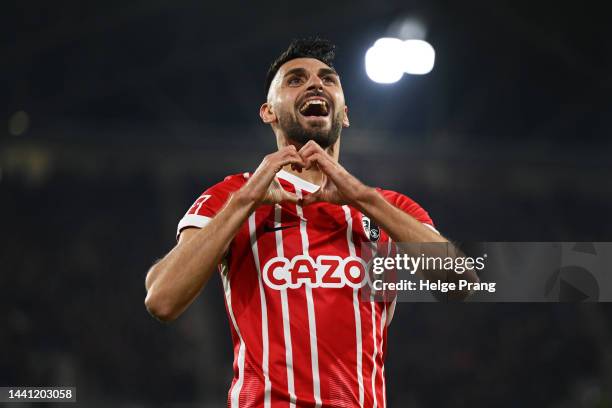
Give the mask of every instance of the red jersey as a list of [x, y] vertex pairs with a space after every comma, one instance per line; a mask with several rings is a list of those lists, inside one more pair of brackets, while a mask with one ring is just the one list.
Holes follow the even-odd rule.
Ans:
[[[382, 302], [362, 301], [359, 289], [364, 285], [365, 265], [360, 257], [361, 243], [376, 240], [380, 243], [391, 242], [386, 233], [370, 225], [370, 221], [354, 208], [326, 203], [316, 203], [305, 207], [289, 203], [262, 206], [252, 213], [236, 235], [220, 268], [234, 348], [233, 379], [228, 395], [228, 407], [386, 407], [384, 368], [389, 304]], [[177, 234], [185, 227], [204, 227], [224, 205], [230, 193], [239, 189], [246, 183], [250, 173], [230, 176], [207, 190], [198, 198], [179, 223]], [[433, 224], [426, 211], [406, 196], [387, 190], [377, 190], [391, 203], [432, 228]], [[318, 186], [282, 170], [277, 174], [281, 187], [302, 197], [317, 190]]]

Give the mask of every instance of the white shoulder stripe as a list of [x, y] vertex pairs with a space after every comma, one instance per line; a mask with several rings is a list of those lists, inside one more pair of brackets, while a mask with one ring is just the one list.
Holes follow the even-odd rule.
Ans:
[[195, 214], [186, 214], [180, 221], [177, 227], [177, 239], [182, 230], [188, 227], [202, 228], [210, 222], [212, 218]]

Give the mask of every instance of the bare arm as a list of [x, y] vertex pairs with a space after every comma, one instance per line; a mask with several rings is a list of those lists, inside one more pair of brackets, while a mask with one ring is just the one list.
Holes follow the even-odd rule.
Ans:
[[275, 179], [276, 174], [285, 164], [304, 165], [294, 146], [289, 146], [267, 156], [246, 184], [229, 198], [223, 209], [204, 228], [184, 230], [181, 234], [178, 244], [163, 258], [151, 267], [145, 280], [146, 293], [145, 304], [150, 313], [161, 321], [170, 321], [176, 319], [192, 303], [211, 277], [216, 267], [222, 259], [235, 235], [251, 213], [260, 205], [288, 201], [297, 202], [297, 196], [282, 189]]
[[446, 238], [427, 227], [413, 217], [390, 203], [373, 188], [362, 185], [359, 199], [356, 203], [357, 208], [373, 220], [387, 232], [391, 238], [397, 242], [432, 243], [436, 242], [443, 243], [449, 242]]
[[184, 311], [200, 292], [208, 281], [225, 253], [229, 244], [244, 221], [251, 212], [252, 206], [233, 195], [222, 210], [203, 229], [188, 229], [182, 233], [178, 244], [161, 260], [150, 269], [145, 282], [147, 293], [145, 304], [150, 313], [162, 321], [168, 321], [173, 320]]
[[[454, 258], [464, 256], [450, 241], [400, 209], [392, 205], [374, 189], [365, 186], [356, 205], [363, 213], [367, 215], [386, 231], [394, 241], [406, 243], [440, 243], [440, 245], [428, 245], [422, 251], [426, 251], [428, 256], [435, 257], [450, 257]], [[468, 269], [462, 274], [446, 270], [429, 270], [424, 278], [434, 280], [439, 280], [458, 283], [459, 279], [464, 279], [471, 283], [479, 282], [479, 278], [473, 269]], [[463, 299], [469, 295], [469, 290], [448, 292], [449, 299]], [[411, 254], [418, 257], [418, 254]]]

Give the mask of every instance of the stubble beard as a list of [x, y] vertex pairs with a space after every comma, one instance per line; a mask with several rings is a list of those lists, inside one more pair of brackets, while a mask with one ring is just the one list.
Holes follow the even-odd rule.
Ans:
[[294, 142], [303, 145], [312, 139], [324, 149], [334, 145], [340, 135], [342, 128], [342, 117], [340, 111], [336, 116], [332, 118], [331, 127], [327, 130], [317, 127], [305, 128], [297, 119], [297, 118], [288, 113], [279, 118], [279, 121], [281, 128], [289, 139]]

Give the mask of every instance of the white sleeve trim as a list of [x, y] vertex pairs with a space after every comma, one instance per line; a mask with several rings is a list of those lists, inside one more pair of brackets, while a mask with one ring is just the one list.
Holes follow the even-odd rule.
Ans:
[[439, 231], [431, 225], [426, 223], [421, 223], [425, 226], [429, 228], [433, 231], [440, 235], [441, 235]]
[[190, 227], [204, 228], [202, 227], [206, 226], [210, 222], [212, 218], [195, 214], [186, 214], [180, 221], [178, 225], [177, 230], [176, 236], [178, 240], [181, 231], [185, 228]]

